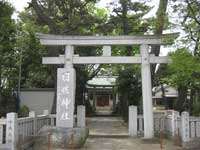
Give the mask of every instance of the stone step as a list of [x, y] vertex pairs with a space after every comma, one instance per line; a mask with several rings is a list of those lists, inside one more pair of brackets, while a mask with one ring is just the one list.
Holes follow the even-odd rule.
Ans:
[[90, 133], [89, 138], [128, 138], [131, 137], [127, 134], [110, 134], [112, 135], [106, 134], [91, 134]]

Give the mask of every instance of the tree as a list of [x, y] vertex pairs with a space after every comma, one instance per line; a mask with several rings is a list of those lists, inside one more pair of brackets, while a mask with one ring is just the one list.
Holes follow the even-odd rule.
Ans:
[[[138, 66], [127, 66], [125, 70], [123, 70], [119, 71], [119, 76], [117, 79], [117, 89], [120, 94], [122, 98], [121, 105], [122, 105], [122, 109], [125, 108], [130, 105], [134, 105], [139, 106], [141, 101], [142, 95], [141, 80], [140, 67]], [[128, 119], [126, 118], [127, 116], [126, 111], [121, 110], [122, 114], [125, 119]], [[127, 103], [122, 103], [125, 102]], [[123, 106], [124, 105], [126, 106]]]
[[1, 13], [0, 16], [0, 94], [2, 94], [3, 90], [10, 89], [16, 86], [16, 82], [14, 82], [14, 80], [16, 76], [12, 76], [14, 71], [16, 74], [16, 68], [15, 70], [16, 65], [14, 65], [16, 62], [16, 58], [15, 60], [16, 55], [15, 48], [14, 50], [15, 42], [15, 22], [11, 18], [12, 15], [14, 10], [12, 6], [8, 2], [4, 1], [1, 1], [0, 4]]
[[42, 25], [48, 25], [49, 29], [49, 33], [54, 34], [76, 35], [83, 34], [90, 34], [90, 28], [94, 27], [94, 22], [97, 23], [102, 20], [100, 20], [94, 16], [92, 14], [94, 10], [94, 5], [97, 0], [82, 0], [84, 1], [76, 0], [68, 0], [70, 1], [62, 0], [58, 1], [50, 0], [32, 0], [29, 7], [33, 8], [38, 18], [37, 19], [38, 23]]
[[[123, 35], [143, 35], [148, 29], [148, 25], [146, 20], [142, 19], [151, 9], [151, 8], [143, 3], [137, 2], [133, 2], [130, 0], [120, 0], [118, 1], [113, 1], [111, 4], [114, 6], [112, 16], [111, 14], [109, 22], [112, 24], [113, 28], [113, 32], [114, 34]], [[134, 48], [131, 46], [127, 46], [125, 49], [125, 55], [126, 55], [130, 56], [135, 54], [135, 51], [131, 50]]]
[[[0, 11], [1, 9], [0, 18], [0, 102], [0, 106], [3, 106], [2, 102], [6, 105], [9, 100], [13, 100], [11, 96], [13, 89], [16, 88], [18, 76], [17, 77], [18, 72], [17, 65], [17, 53], [15, 49], [15, 34], [16, 32], [15, 27], [15, 23], [13, 19], [11, 17], [13, 13], [14, 9], [11, 5], [11, 4], [6, 1], [2, 0], [1, 2], [0, 0]], [[10, 111], [8, 107], [6, 111]], [[14, 100], [13, 102], [11, 103], [15, 102]]]
[[19, 15], [19, 19], [17, 23], [17, 27], [19, 35], [17, 37], [17, 44], [18, 48], [22, 51], [21, 53], [22, 57], [21, 66], [22, 70], [21, 77], [21, 87], [24, 88], [38, 88], [47, 87], [51, 88], [54, 86], [54, 82], [52, 82], [52, 76], [49, 76], [50, 72], [51, 74], [49, 67], [42, 64], [41, 61], [43, 56], [47, 55], [47, 49], [40, 45], [39, 40], [35, 37], [35, 32], [46, 32], [48, 31], [48, 27], [44, 26], [40, 26], [35, 23], [35, 18], [31, 11], [27, 9], [25, 11], [20, 13]]
[[[167, 12], [168, 0], [160, 0], [159, 2], [159, 6], [157, 11], [156, 14], [156, 18], [153, 19], [153, 33], [156, 35], [162, 35], [164, 29], [166, 29], [168, 24], [168, 19]], [[160, 45], [152, 45], [151, 48], [152, 46], [151, 50], [151, 54], [154, 54], [155, 56], [159, 56], [160, 52]], [[155, 75], [156, 64], [152, 64], [151, 66], [151, 70], [152, 80], [153, 86], [155, 83], [154, 77]]]
[[199, 86], [200, 80], [199, 76], [200, 74], [200, 58], [196, 56], [192, 56], [191, 52], [190, 52], [186, 49], [178, 49], [170, 55], [172, 59], [172, 64], [170, 64], [168, 68], [171, 73], [166, 79], [164, 80], [178, 88], [178, 99], [175, 106], [175, 109], [179, 111], [188, 110], [189, 110], [190, 106], [190, 103], [187, 98], [188, 94], [188, 90], [194, 88], [200, 88], [200, 84]]
[[[179, 15], [178, 16], [177, 24], [181, 26], [185, 33], [181, 38], [179, 41], [180, 42], [179, 47], [181, 49], [188, 49], [194, 53], [192, 53], [194, 57], [192, 58], [188, 56], [191, 60], [195, 59], [199, 59], [195, 56], [200, 56], [200, 49], [199, 45], [200, 41], [200, 14], [199, 10], [200, 2], [197, 0], [186, 0], [179, 2], [181, 1], [174, 0], [177, 2], [172, 4], [175, 13]], [[199, 88], [198, 81], [193, 82], [192, 81], [198, 77], [199, 77], [199, 74], [197, 70], [197, 74], [194, 69], [194, 73], [190, 81], [188, 78], [188, 82], [191, 82], [189, 88], [187, 85], [184, 90], [183, 85], [181, 90], [185, 91], [189, 89], [190, 90], [189, 107], [189, 112], [193, 112], [194, 109], [196, 114], [198, 109], [193, 108], [198, 105], [200, 91]], [[184, 97], [186, 96], [185, 92], [179, 92], [179, 97], [183, 98], [183, 102], [181, 102], [181, 98], [178, 100], [180, 103], [184, 103], [185, 99]], [[184, 80], [186, 79], [184, 77], [179, 77]], [[198, 60], [196, 63], [200, 63]], [[197, 64], [193, 65], [196, 66], [196, 65]], [[180, 94], [182, 93], [183, 95]]]
[[188, 48], [190, 48], [193, 52], [194, 56], [200, 56], [200, 10], [199, 12], [200, 1], [198, 0], [185, 0], [180, 2], [178, 1], [177, 1], [174, 6], [173, 4], [174, 12], [178, 14], [179, 18], [180, 18], [178, 24], [180, 24], [183, 28], [186, 34], [184, 35], [186, 36], [181, 39], [183, 45]]
[[[36, 22], [40, 25], [48, 26], [49, 32], [51, 34], [79, 35], [86, 34], [92, 34], [96, 29], [100, 29], [100, 25], [102, 25], [102, 22], [106, 20], [105, 15], [101, 10], [95, 8], [96, 0], [68, 0], [70, 1], [62, 0], [58, 1], [50, 0], [32, 0], [30, 4], [29, 8], [33, 9], [33, 13], [36, 14]], [[75, 67], [77, 74], [76, 103], [83, 103], [84, 97], [83, 97], [85, 90], [85, 83], [90, 79], [95, 76], [100, 69], [100, 65], [97, 69], [94, 69], [93, 65], [77, 65]], [[78, 47], [75, 49], [75, 53], [81, 52], [78, 55], [85, 55], [89, 56], [94, 54], [94, 52], [96, 56], [98, 53], [99, 47], [86, 47], [82, 48]], [[55, 48], [49, 48], [48, 56], [54, 56], [64, 52], [64, 48], [59, 48], [61, 47]], [[51, 74], [56, 85], [56, 67], [54, 67]], [[55, 107], [56, 102], [54, 99], [54, 107], [53, 109], [55, 114]], [[80, 49], [85, 49], [81, 51]], [[104, 15], [103, 16], [98, 15]]]
[[[143, 35], [148, 29], [149, 24], [147, 23], [147, 19], [143, 19], [143, 17], [152, 9], [144, 3], [140, 2], [133, 2], [130, 0], [120, 0], [118, 1], [113, 1], [111, 4], [114, 6], [112, 16], [111, 14], [109, 22], [113, 27], [113, 34], [122, 35]], [[121, 99], [121, 106], [122, 114], [124, 119], [127, 120], [128, 114], [128, 105], [132, 103], [133, 101], [136, 105], [138, 101], [134, 102], [134, 96], [136, 93], [132, 92], [133, 87], [137, 87], [141, 86], [139, 82], [138, 74], [140, 72], [137, 67], [134, 66], [130, 67], [126, 65], [119, 66], [125, 69], [118, 72], [119, 76], [118, 80], [119, 84], [118, 85], [118, 89], [122, 96]], [[139, 52], [139, 47], [137, 44], [136, 46], [116, 47], [114, 47], [113, 51], [113, 55], [123, 55], [130, 56], [134, 55]], [[133, 85], [127, 84], [130, 85], [130, 89], [126, 89], [127, 83], [132, 83]], [[141, 94], [141, 92], [137, 92], [140, 96], [135, 96], [139, 99], [136, 100], [140, 100]], [[137, 76], [137, 78], [133, 79], [133, 76]], [[138, 89], [139, 91], [142, 89]]]
[[5, 1], [1, 1], [0, 4], [1, 11], [0, 18], [0, 59], [0, 87], [1, 85], [0, 91], [6, 88], [10, 88], [13, 87], [12, 83], [7, 79], [12, 77], [9, 76], [12, 75], [9, 73], [13, 71], [13, 63], [15, 55], [14, 45], [15, 43], [15, 25], [14, 20], [11, 19], [14, 9], [13, 8], [9, 3]]

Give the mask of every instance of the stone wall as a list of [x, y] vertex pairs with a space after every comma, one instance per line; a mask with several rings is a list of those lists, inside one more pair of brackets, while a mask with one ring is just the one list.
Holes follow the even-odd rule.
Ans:
[[28, 106], [30, 111], [35, 111], [35, 112], [37, 115], [42, 114], [44, 109], [49, 111], [50, 112], [51, 112], [52, 104], [53, 104], [54, 94], [55, 94], [54, 89], [44, 89], [38, 88], [40, 89], [22, 89], [21, 92], [21, 101], [20, 105], [22, 106], [24, 105]]

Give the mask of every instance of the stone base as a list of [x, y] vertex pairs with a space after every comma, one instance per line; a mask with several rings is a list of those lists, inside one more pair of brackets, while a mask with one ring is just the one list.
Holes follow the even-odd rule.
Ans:
[[156, 137], [148, 139], [146, 138], [140, 138], [142, 139], [142, 143], [145, 144], [159, 144], [160, 142], [159, 138], [154, 138]]
[[89, 135], [89, 129], [87, 128], [65, 128], [49, 126], [44, 126], [39, 132], [37, 136], [35, 137], [34, 142], [34, 149], [37, 150], [47, 150], [48, 148], [53, 149], [78, 149], [82, 147], [85, 143], [87, 138]]
[[182, 142], [182, 147], [185, 149], [191, 149], [189, 150], [194, 149], [199, 149], [200, 147], [200, 138], [197, 138], [188, 142]]

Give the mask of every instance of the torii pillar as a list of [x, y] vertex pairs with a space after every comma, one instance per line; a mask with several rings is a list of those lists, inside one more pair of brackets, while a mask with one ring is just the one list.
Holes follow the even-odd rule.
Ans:
[[152, 89], [150, 65], [149, 49], [148, 45], [141, 45], [140, 48], [140, 53], [142, 57], [141, 69], [142, 81], [142, 90], [143, 104], [143, 108], [144, 126], [144, 138], [148, 138], [147, 139], [155, 137], [154, 136], [154, 130], [153, 113], [152, 96]]

